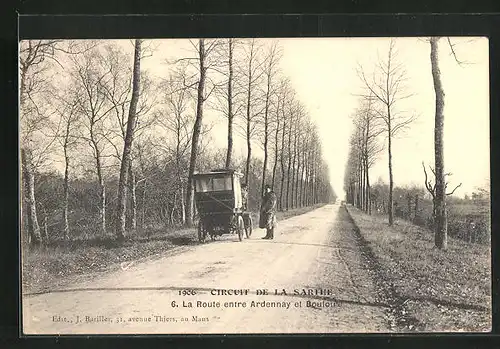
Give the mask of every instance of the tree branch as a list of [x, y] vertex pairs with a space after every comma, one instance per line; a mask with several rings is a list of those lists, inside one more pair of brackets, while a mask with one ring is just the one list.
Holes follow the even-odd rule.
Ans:
[[460, 187], [461, 187], [462, 183], [461, 183], [455, 187], [452, 192], [448, 193], [446, 193], [447, 196], [452, 195], [456, 190], [457, 189]]

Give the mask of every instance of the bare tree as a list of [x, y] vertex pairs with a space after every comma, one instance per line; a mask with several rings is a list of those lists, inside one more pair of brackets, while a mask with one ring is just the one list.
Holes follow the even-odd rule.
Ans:
[[115, 107], [110, 103], [106, 93], [106, 88], [112, 79], [111, 70], [105, 64], [106, 61], [98, 47], [72, 58], [73, 68], [71, 74], [73, 79], [73, 83], [78, 95], [78, 111], [83, 117], [83, 126], [86, 131], [79, 136], [88, 143], [92, 151], [92, 156], [95, 163], [95, 170], [97, 177], [99, 188], [99, 202], [100, 230], [102, 234], [106, 234], [106, 190], [104, 176], [104, 163], [106, 156], [106, 143], [111, 134], [108, 120]]
[[245, 171], [245, 182], [249, 185], [249, 176], [252, 153], [252, 139], [256, 132], [258, 124], [255, 119], [259, 116], [259, 112], [254, 110], [256, 98], [255, 94], [256, 86], [259, 82], [263, 74], [263, 70], [261, 68], [264, 62], [260, 58], [261, 48], [255, 39], [251, 39], [244, 45], [245, 53], [245, 65], [243, 73], [245, 77], [246, 108], [245, 121], [245, 135], [247, 147], [247, 153]]
[[69, 202], [69, 184], [71, 161], [70, 150], [78, 144], [77, 140], [76, 129], [78, 126], [78, 98], [75, 93], [75, 91], [65, 91], [69, 98], [65, 96], [56, 96], [56, 99], [60, 101], [61, 106], [57, 110], [62, 125], [62, 129], [60, 132], [57, 128], [54, 133], [58, 139], [63, 151], [64, 163], [63, 201], [62, 215], [63, 217], [63, 234], [65, 239], [69, 239], [70, 229], [68, 218]]
[[[435, 169], [433, 172], [435, 176], [435, 184], [432, 188], [427, 182], [427, 176], [426, 172], [426, 187], [431, 194], [433, 199], [433, 213], [435, 233], [435, 246], [442, 250], [447, 250], [447, 221], [446, 198], [446, 187], [444, 163], [444, 141], [443, 137], [444, 129], [444, 116], [445, 94], [442, 85], [438, 54], [440, 37], [431, 37], [429, 40], [431, 50], [430, 55], [431, 67], [435, 96], [435, 124], [434, 131], [435, 163]], [[454, 46], [449, 38], [446, 38], [450, 49], [456, 61], [460, 65], [464, 64], [457, 57]], [[452, 193], [457, 189], [455, 188]]]
[[[115, 155], [121, 169], [123, 149], [127, 133], [131, 100], [133, 96], [132, 92], [133, 86], [133, 59], [130, 59], [130, 55], [115, 45], [105, 45], [105, 58], [103, 64], [110, 73], [110, 77], [103, 85], [104, 92], [109, 104], [111, 105], [115, 123], [114, 127], [109, 128], [109, 134], [103, 134], [115, 151]], [[139, 71], [140, 87], [135, 115], [135, 121], [132, 131], [135, 139], [145, 129], [152, 125], [154, 121], [154, 117], [147, 117], [154, 103], [153, 84], [151, 79], [145, 71]], [[137, 182], [133, 164], [134, 157], [132, 145], [130, 156], [128, 163], [127, 188], [130, 200], [125, 201], [130, 203], [126, 221], [128, 220], [131, 231], [136, 231], [137, 213], [136, 186]], [[144, 45], [144, 40], [141, 44], [140, 60], [153, 55], [149, 45]]]
[[160, 125], [171, 133], [175, 142], [171, 148], [166, 149], [169, 153], [173, 153], [174, 155], [178, 188], [177, 189], [178, 193], [177, 197], [179, 202], [181, 221], [183, 225], [186, 223], [185, 200], [185, 190], [184, 190], [187, 174], [183, 169], [188, 167], [186, 160], [191, 144], [192, 130], [193, 124], [191, 121], [193, 116], [190, 112], [191, 106], [191, 97], [189, 88], [184, 87], [182, 83], [182, 77], [187, 75], [186, 68], [175, 71], [162, 88], [164, 92], [164, 97], [165, 109], [159, 110], [163, 115], [157, 118]]
[[[294, 93], [291, 88], [288, 80], [284, 80], [280, 86], [282, 102], [281, 109], [281, 119], [282, 123], [281, 142], [280, 148], [281, 148], [280, 154], [279, 159], [280, 157], [280, 187], [279, 206], [280, 210], [283, 210], [284, 201], [283, 203], [284, 185], [286, 174], [285, 169], [287, 160], [286, 158], [287, 154], [285, 152], [286, 147], [287, 134], [290, 134], [289, 128], [290, 128], [291, 121], [290, 104], [294, 97]], [[276, 153], [278, 148], [277, 144], [275, 149]]]
[[285, 173], [287, 159], [286, 148], [287, 135], [289, 134], [289, 126], [291, 122], [290, 117], [290, 104], [294, 97], [294, 92], [291, 87], [289, 80], [283, 79], [280, 84], [280, 90], [279, 97], [281, 100], [281, 107], [278, 103], [278, 108], [276, 112], [276, 127], [277, 133], [281, 127], [281, 140], [278, 139], [279, 135], [275, 133], [275, 156], [278, 156], [278, 150], [279, 148], [280, 175], [280, 179], [278, 207], [282, 212], [284, 203], [283, 199], [283, 195], [285, 192], [285, 185], [286, 171]]
[[311, 140], [310, 134], [314, 131], [313, 125], [309, 119], [305, 119], [303, 126], [300, 133], [300, 150], [298, 155], [299, 157], [299, 162], [300, 170], [299, 175], [298, 202], [300, 207], [306, 206], [305, 197], [306, 197], [307, 181], [307, 169], [308, 165], [307, 160], [307, 152], [310, 146]]
[[304, 143], [302, 149], [303, 172], [302, 176], [304, 180], [302, 191], [303, 191], [302, 196], [303, 205], [306, 206], [310, 205], [310, 191], [309, 191], [311, 179], [311, 169], [312, 165], [310, 155], [313, 146], [314, 138], [317, 132], [316, 125], [309, 120], [304, 133]]
[[[143, 132], [149, 129], [155, 122], [156, 115], [150, 112], [154, 105], [156, 105], [156, 86], [154, 86], [152, 81], [146, 73], [141, 72], [140, 77], [140, 89], [136, 111], [136, 121], [134, 127], [134, 144], [137, 145], [141, 140]], [[137, 227], [137, 203], [136, 190], [137, 184], [145, 179], [137, 179], [134, 164], [137, 157], [135, 153], [135, 147], [133, 147], [131, 151], [131, 158], [129, 164], [129, 173], [127, 185], [130, 196], [130, 203], [129, 226], [132, 231], [135, 231]], [[142, 51], [141, 56], [141, 60], [146, 57], [145, 52], [147, 52], [141, 44]]]
[[434, 134], [435, 156], [435, 184], [433, 196], [433, 204], [435, 231], [435, 246], [441, 249], [447, 249], [447, 214], [445, 204], [445, 184], [444, 175], [443, 132], [444, 116], [443, 112], [444, 108], [444, 91], [442, 85], [438, 60], [438, 43], [439, 37], [432, 37], [430, 40], [431, 53], [430, 54], [431, 65], [435, 94], [435, 123]]
[[[280, 47], [277, 42], [273, 42], [266, 55], [263, 69], [263, 73], [265, 81], [264, 94], [264, 103], [263, 126], [264, 127], [263, 142], [264, 156], [262, 174], [261, 191], [261, 195], [263, 195], [266, 178], [269, 153], [268, 146], [269, 148], [269, 141], [272, 121], [270, 115], [270, 113], [272, 98], [276, 91], [275, 82], [278, 71], [278, 67], [282, 53]], [[276, 106], [276, 110], [278, 110], [278, 106]]]
[[132, 89], [132, 97], [130, 103], [129, 110], [126, 133], [124, 141], [124, 146], [121, 164], [118, 192], [117, 218], [116, 222], [115, 233], [118, 239], [123, 239], [126, 234], [126, 187], [128, 180], [128, 176], [131, 170], [130, 168], [131, 154], [134, 136], [134, 132], [137, 114], [136, 115], [140, 86], [140, 74], [141, 52], [141, 40], [136, 38], [135, 42]]
[[[273, 143], [274, 147], [273, 151], [274, 157], [272, 173], [272, 187], [275, 188], [276, 179], [276, 175], [278, 164], [278, 160], [280, 157], [282, 146], [280, 149], [280, 134], [282, 135], [284, 132], [284, 121], [281, 116], [283, 111], [284, 105], [285, 92], [286, 80], [282, 79], [280, 82], [275, 95], [275, 106], [273, 123], [274, 127], [274, 139]], [[281, 208], [280, 203], [278, 203], [279, 208]]]
[[42, 243], [37, 214], [37, 206], [34, 187], [35, 179], [35, 171], [42, 155], [56, 138], [52, 137], [48, 145], [40, 146], [36, 134], [45, 126], [50, 116], [44, 106], [50, 105], [50, 98], [44, 97], [40, 98], [52, 89], [52, 84], [47, 77], [46, 73], [54, 66], [62, 67], [58, 57], [62, 53], [77, 53], [79, 48], [70, 41], [65, 43], [61, 40], [25, 40], [20, 43], [19, 56], [20, 80], [20, 132], [22, 177], [25, 201], [28, 217], [28, 235], [31, 242], [36, 245]]
[[32, 168], [32, 156], [30, 148], [21, 148], [21, 155], [24, 185], [27, 195], [27, 200], [26, 202], [28, 214], [27, 213], [29, 236], [30, 242], [36, 245], [40, 244], [42, 240], [39, 226], [37, 217], [36, 206], [35, 194], [34, 189], [34, 172]]
[[189, 226], [193, 225], [193, 217], [194, 203], [193, 199], [194, 195], [193, 180], [193, 175], [195, 171], [197, 158], [199, 150], [200, 135], [202, 130], [203, 112], [204, 103], [210, 96], [217, 86], [217, 84], [212, 82], [212, 87], [208, 93], [205, 92], [206, 79], [210, 80], [207, 76], [207, 71], [212, 68], [212, 69], [220, 63], [212, 60], [210, 58], [214, 51], [221, 42], [217, 40], [207, 41], [204, 39], [199, 39], [197, 46], [192, 43], [192, 44], [196, 51], [198, 57], [195, 59], [199, 75], [199, 79], [195, 84], [197, 85], [196, 110], [196, 115], [191, 144], [191, 154], [189, 166], [187, 189], [186, 208], [186, 224]]
[[296, 117], [294, 120], [293, 152], [292, 169], [291, 194], [291, 198], [292, 208], [298, 207], [298, 196], [299, 180], [298, 175], [300, 163], [299, 153], [301, 144], [300, 145], [299, 141], [301, 134], [303, 123], [305, 116], [305, 112], [304, 108], [300, 105], [298, 105]]
[[383, 149], [383, 145], [378, 141], [378, 136], [387, 131], [380, 125], [380, 121], [374, 109], [374, 98], [370, 96], [361, 100], [361, 105], [354, 115], [354, 123], [356, 127], [355, 141], [357, 148], [359, 160], [360, 202], [360, 207], [366, 212], [371, 214], [370, 189], [370, 183], [369, 170], [373, 165], [378, 155]]
[[299, 103], [296, 99], [290, 100], [289, 109], [288, 137], [287, 158], [288, 162], [287, 167], [287, 171], [286, 178], [287, 176], [286, 197], [285, 204], [286, 210], [293, 207], [293, 167], [295, 159], [294, 156], [296, 146], [296, 142], [293, 142], [294, 138], [296, 134], [297, 126], [300, 115], [301, 110], [300, 109], [301, 107]]
[[318, 134], [314, 134], [312, 146], [311, 151], [312, 166], [311, 171], [311, 205], [317, 204], [323, 200], [326, 194], [330, 192], [331, 188], [328, 186], [326, 191], [322, 192], [323, 187], [327, 174], [325, 165], [322, 159], [322, 153], [321, 142]]
[[233, 110], [233, 61], [234, 43], [234, 39], [230, 38], [228, 41], [228, 73], [227, 92], [228, 114], [228, 141], [226, 159], [226, 168], [229, 168], [231, 166], [231, 162], [233, 149], [233, 121], [234, 117]]
[[395, 40], [391, 38], [388, 51], [387, 59], [379, 61], [371, 79], [367, 77], [362, 66], [358, 72], [360, 77], [368, 92], [365, 97], [373, 96], [382, 106], [381, 110], [375, 109], [377, 113], [377, 117], [383, 121], [387, 135], [388, 147], [389, 191], [388, 215], [389, 221], [389, 225], [392, 225], [394, 220], [393, 205], [393, 190], [394, 186], [392, 148], [392, 143], [395, 136], [402, 130], [408, 127], [415, 119], [415, 115], [406, 115], [397, 109], [397, 103], [402, 100], [413, 96], [405, 92], [405, 88], [406, 72], [402, 64], [397, 62], [397, 57], [395, 46]]
[[224, 157], [225, 161], [224, 166], [227, 168], [233, 166], [234, 136], [237, 124], [237, 118], [243, 108], [242, 94], [244, 93], [244, 89], [242, 85], [241, 58], [241, 49], [243, 46], [243, 41], [233, 38], [222, 40], [214, 54], [214, 59], [215, 63], [211, 68], [220, 76], [223, 81], [219, 85], [214, 94], [216, 100], [215, 103], [210, 103], [210, 107], [219, 112], [227, 118], [227, 149]]
[[39, 245], [42, 241], [37, 214], [37, 208], [34, 185], [35, 181], [35, 170], [33, 149], [37, 148], [33, 143], [35, 134], [47, 118], [47, 115], [39, 109], [39, 103], [36, 102], [36, 96], [40, 93], [47, 87], [48, 83], [44, 77], [44, 73], [48, 68], [47, 61], [52, 60], [56, 60], [55, 52], [58, 41], [39, 41], [29, 40], [20, 42], [19, 64], [20, 70], [20, 101], [21, 161], [23, 189], [23, 195], [26, 199], [25, 201], [28, 225], [27, 223], [29, 241], [35, 245]]

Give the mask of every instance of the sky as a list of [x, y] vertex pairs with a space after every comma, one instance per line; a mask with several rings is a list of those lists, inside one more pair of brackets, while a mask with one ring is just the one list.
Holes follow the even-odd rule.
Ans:
[[[362, 92], [362, 85], [356, 71], [359, 62], [369, 74], [378, 57], [387, 57], [389, 38], [353, 38], [342, 39], [283, 40], [284, 50], [283, 69], [287, 71], [301, 100], [306, 104], [313, 118], [320, 126], [325, 152], [325, 157], [329, 164], [332, 185], [338, 194], [342, 193], [344, 168], [347, 157], [348, 139], [353, 125], [349, 117], [358, 105], [358, 97], [353, 95]], [[462, 187], [456, 193], [460, 196], [473, 191], [476, 186], [485, 186], [489, 177], [489, 99], [488, 40], [484, 38], [450, 38], [458, 58], [468, 63], [461, 66], [456, 63], [446, 39], [440, 40], [439, 61], [445, 96], [445, 119], [444, 136], [445, 170], [454, 174], [450, 178], [450, 188], [462, 182]], [[423, 185], [422, 161], [432, 165], [434, 161], [434, 119], [435, 101], [430, 61], [430, 44], [421, 39], [415, 38], [400, 38], [395, 41], [399, 62], [404, 63], [408, 78], [406, 90], [415, 95], [404, 101], [403, 109], [418, 115], [417, 121], [394, 142], [393, 152], [394, 180], [396, 185]], [[387, 151], [384, 151], [370, 173], [373, 182], [380, 177], [388, 183], [388, 168]]]
[[[264, 46], [278, 40], [283, 50], [280, 67], [284, 75], [288, 77], [300, 100], [318, 127], [323, 146], [324, 158], [329, 167], [331, 184], [337, 195], [343, 196], [343, 178], [348, 152], [348, 141], [353, 128], [351, 116], [359, 105], [359, 94], [363, 92], [363, 86], [356, 71], [360, 64], [369, 76], [377, 60], [386, 57], [390, 38], [281, 38], [277, 39], [259, 39]], [[467, 64], [460, 65], [455, 61], [446, 38], [440, 39], [439, 62], [445, 95], [445, 122], [444, 133], [445, 171], [453, 173], [450, 179], [450, 187], [463, 183], [456, 194], [461, 197], [474, 191], [477, 186], [484, 187], [489, 184], [489, 55], [487, 38], [471, 37], [450, 38], [458, 58]], [[414, 96], [401, 102], [399, 107], [418, 116], [417, 121], [393, 142], [393, 161], [394, 181], [396, 186], [423, 185], [422, 161], [431, 166], [434, 162], [434, 94], [430, 60], [430, 44], [421, 38], [396, 38], [397, 61], [403, 64], [407, 74], [406, 91]], [[162, 39], [151, 41], [155, 50], [153, 55], [142, 61], [142, 69], [148, 70], [153, 77], [166, 78], [172, 66], [165, 63], [168, 58], [190, 57], [192, 47], [187, 39]], [[227, 137], [225, 119], [212, 110], [205, 110], [207, 121], [215, 123], [211, 136], [215, 147], [225, 148]], [[371, 182], [376, 182], [378, 178], [388, 182], [387, 150], [383, 150], [370, 172]], [[236, 155], [246, 155], [244, 140], [238, 137], [235, 141]], [[119, 40], [121, 47], [132, 52], [133, 46], [131, 40]]]
[[[359, 64], [370, 74], [377, 59], [386, 57], [390, 38], [284, 38], [277, 39], [261, 39], [264, 44], [278, 40], [283, 49], [281, 68], [284, 74], [288, 76], [300, 100], [318, 126], [323, 145], [325, 159], [329, 166], [332, 186], [338, 195], [343, 195], [343, 177], [348, 151], [348, 140], [353, 127], [351, 116], [360, 103], [356, 95], [362, 92], [362, 84], [356, 71]], [[484, 187], [489, 181], [489, 57], [487, 38], [456, 37], [450, 39], [457, 57], [467, 64], [457, 65], [446, 38], [439, 40], [439, 61], [445, 96], [445, 126], [444, 130], [445, 170], [454, 174], [449, 178], [451, 188], [462, 182], [462, 187], [455, 193], [459, 196], [470, 194], [478, 186]], [[414, 95], [400, 104], [402, 108], [418, 116], [412, 127], [393, 142], [394, 181], [398, 186], [423, 184], [422, 162], [432, 165], [434, 161], [434, 92], [431, 72], [429, 43], [420, 38], [396, 38], [397, 61], [403, 63], [407, 73], [406, 91]], [[155, 43], [157, 51], [144, 66], [153, 73], [165, 74], [169, 67], [161, 63], [164, 58], [187, 54], [189, 47], [187, 40], [160, 40]], [[372, 183], [379, 178], [388, 182], [387, 150], [383, 150], [370, 173]], [[226, 132], [222, 119], [213, 130], [215, 142], [221, 147], [225, 146]], [[237, 144], [239, 154], [244, 154], [244, 143], [240, 140]]]

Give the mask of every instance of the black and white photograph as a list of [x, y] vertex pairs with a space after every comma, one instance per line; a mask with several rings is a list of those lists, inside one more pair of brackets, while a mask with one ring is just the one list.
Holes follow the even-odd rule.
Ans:
[[188, 334], [294, 334], [491, 332], [492, 324], [489, 55], [488, 38], [471, 36], [367, 37], [88, 39], [20, 40], [19, 45], [19, 178], [21, 287], [21, 330], [23, 335]]

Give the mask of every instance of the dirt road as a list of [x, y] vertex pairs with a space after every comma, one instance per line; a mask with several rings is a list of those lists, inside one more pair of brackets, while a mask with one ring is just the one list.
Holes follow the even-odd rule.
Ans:
[[[236, 235], [225, 235], [221, 240], [184, 248], [177, 252], [152, 260], [125, 266], [118, 272], [89, 279], [86, 283], [44, 294], [23, 296], [23, 326], [25, 334], [110, 334], [125, 333], [162, 334], [193, 333], [328, 333], [351, 332], [390, 332], [386, 305], [380, 301], [366, 261], [356, 240], [352, 224], [343, 208], [337, 205], [329, 205], [280, 222], [274, 240], [262, 240], [263, 230], [255, 229], [250, 239], [238, 243]], [[268, 290], [268, 295], [257, 295], [257, 290]], [[183, 291], [196, 293], [182, 296]], [[242, 293], [237, 295], [225, 295], [221, 293]]]

